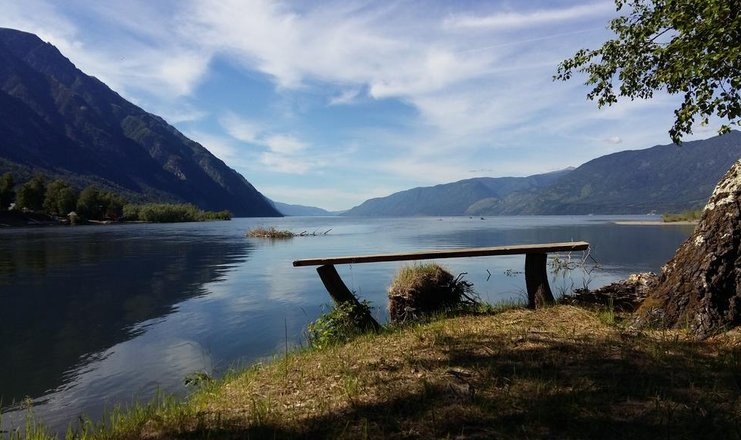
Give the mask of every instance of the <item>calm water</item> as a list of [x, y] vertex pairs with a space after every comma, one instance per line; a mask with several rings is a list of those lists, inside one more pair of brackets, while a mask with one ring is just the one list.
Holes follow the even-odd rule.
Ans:
[[[687, 226], [618, 226], [611, 221], [636, 217], [547, 217], [358, 219], [331, 218], [236, 219], [229, 222], [165, 225], [122, 225], [37, 229], [0, 230], [0, 399], [3, 429], [10, 429], [23, 419], [17, 402], [32, 399], [36, 416], [55, 429], [62, 429], [81, 412], [95, 418], [112, 405], [150, 398], [158, 389], [184, 395], [184, 376], [197, 371], [217, 375], [232, 366], [251, 363], [282, 353], [286, 346], [305, 344], [304, 326], [325, 310], [330, 300], [313, 268], [293, 268], [290, 261], [301, 258], [462, 247], [582, 240], [592, 243], [591, 255], [600, 265], [588, 276], [578, 269], [565, 278], [556, 275], [550, 282], [555, 294], [586, 283], [595, 288], [637, 271], [658, 271], [692, 230]], [[455, 274], [465, 271], [482, 298], [490, 302], [524, 298], [523, 256], [441, 260]], [[386, 288], [402, 263], [380, 263], [337, 267], [348, 286], [376, 306], [376, 317], [385, 321]], [[298, 232], [330, 232], [326, 235], [279, 241], [245, 238], [245, 231], [256, 226], [273, 226]], [[581, 252], [570, 257], [581, 259]]]

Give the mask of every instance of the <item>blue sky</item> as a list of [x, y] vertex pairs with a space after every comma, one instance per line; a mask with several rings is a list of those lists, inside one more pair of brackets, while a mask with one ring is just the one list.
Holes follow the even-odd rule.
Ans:
[[[274, 200], [339, 210], [401, 190], [481, 176], [524, 176], [578, 165], [606, 153], [670, 143], [667, 135], [679, 97], [659, 93], [650, 101], [625, 101], [600, 110], [584, 97], [588, 91], [581, 78], [564, 83], [551, 81], [558, 63], [582, 47], [596, 47], [611, 36], [606, 23], [616, 14], [613, 0], [491, 1], [314, 1], [275, 2], [259, 0], [108, 0], [0, 0], [0, 26], [32, 32], [58, 47], [78, 68], [100, 79], [130, 101], [162, 117], [244, 175], [261, 192]], [[698, 127], [688, 140], [713, 136], [717, 126]]]

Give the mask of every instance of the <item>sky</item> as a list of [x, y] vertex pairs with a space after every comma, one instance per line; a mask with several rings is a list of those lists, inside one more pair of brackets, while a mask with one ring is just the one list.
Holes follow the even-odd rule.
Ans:
[[[569, 82], [553, 81], [558, 63], [582, 48], [594, 48], [613, 36], [606, 25], [616, 14], [613, 0], [366, 1], [166, 0], [0, 0], [0, 26], [31, 32], [53, 44], [81, 70], [100, 79], [126, 99], [163, 118], [232, 167], [271, 200], [343, 211], [369, 199], [420, 186], [427, 186], [476, 177], [526, 176], [576, 166], [608, 153], [672, 143], [667, 134], [680, 98], [660, 92], [649, 101], [623, 101], [601, 110], [585, 97], [589, 90], [579, 74]], [[712, 125], [697, 128], [686, 140], [711, 137], [718, 128]]]

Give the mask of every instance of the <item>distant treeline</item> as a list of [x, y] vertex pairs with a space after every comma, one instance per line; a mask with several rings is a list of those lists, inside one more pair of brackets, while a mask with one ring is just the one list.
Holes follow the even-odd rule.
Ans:
[[669, 222], [692, 221], [699, 221], [702, 217], [704, 210], [703, 208], [700, 208], [692, 210], [687, 210], [680, 213], [665, 213], [662, 217], [664, 222]]
[[13, 174], [9, 172], [0, 176], [0, 211], [15, 210], [46, 214], [50, 216], [67, 218], [73, 222], [77, 220], [167, 222], [180, 222], [214, 220], [231, 220], [231, 213], [227, 211], [212, 212], [201, 210], [192, 204], [170, 204], [166, 203], [130, 204], [120, 195], [100, 189], [93, 184], [79, 191], [62, 179], [57, 179], [47, 184], [43, 175], [37, 175], [21, 185], [15, 185]]
[[211, 211], [204, 211], [191, 204], [175, 204], [151, 203], [138, 205], [130, 204], [124, 206], [123, 212], [124, 218], [128, 221], [140, 221], [157, 223], [168, 222], [183, 222], [217, 220], [230, 220], [232, 215], [228, 210], [215, 212]]

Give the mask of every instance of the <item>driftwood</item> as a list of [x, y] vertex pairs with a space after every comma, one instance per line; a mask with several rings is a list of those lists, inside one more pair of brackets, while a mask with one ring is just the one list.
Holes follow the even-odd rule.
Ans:
[[608, 307], [620, 312], [634, 312], [643, 302], [650, 293], [656, 286], [658, 277], [654, 272], [647, 272], [645, 273], [639, 273], [630, 275], [627, 279], [619, 281], [595, 290], [583, 289], [576, 289], [573, 294], [563, 296], [559, 301], [560, 303], [584, 306], [593, 306]]

